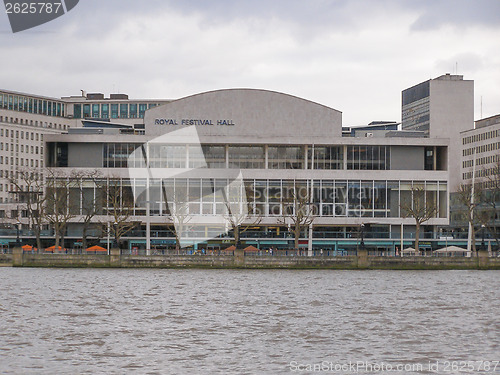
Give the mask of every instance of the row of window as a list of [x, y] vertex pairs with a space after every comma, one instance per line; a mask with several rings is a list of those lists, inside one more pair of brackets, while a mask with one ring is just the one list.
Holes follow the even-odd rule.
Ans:
[[477, 153], [475, 154], [480, 153], [492, 151], [500, 149], [500, 142], [493, 142], [495, 143], [490, 143], [485, 145], [468, 148], [463, 150], [463, 156], [469, 156], [474, 154], [474, 152]]
[[[24, 167], [39, 167], [37, 166], [43, 167], [43, 161], [39, 161], [38, 159], [18, 158], [10, 157], [10, 165], [14, 165]], [[7, 156], [0, 156], [0, 165], [6, 163], [4, 164], [9, 165], [9, 157]]]
[[65, 117], [65, 103], [61, 102], [16, 95], [9, 94], [0, 92], [0, 108], [16, 111], [58, 117]]
[[493, 130], [474, 135], [468, 136], [463, 138], [463, 145], [467, 144], [481, 141], [489, 139], [496, 138], [500, 136], [500, 134], [499, 130]]
[[13, 124], [27, 125], [52, 129], [67, 130], [70, 126], [68, 125], [59, 123], [59, 124], [54, 123], [50, 122], [46, 122], [34, 120], [22, 119], [4, 116], [0, 116], [0, 122], [9, 122]]
[[103, 145], [103, 166], [107, 168], [143, 168], [147, 166], [151, 168], [225, 168], [248, 169], [344, 169], [344, 150], [347, 158], [345, 168], [355, 170], [385, 170], [390, 169], [390, 146], [344, 146], [320, 146], [308, 146], [306, 159], [306, 146], [251, 146], [215, 145], [175, 145], [148, 143], [150, 144], [109, 143]]
[[144, 118], [145, 110], [161, 105], [157, 103], [94, 103], [92, 104], [74, 104], [74, 118], [97, 118], [106, 119], [110, 118], [114, 119], [119, 118]]
[[[37, 156], [39, 152], [39, 148], [38, 146], [34, 146], [24, 145], [15, 144], [15, 152], [19, 152], [24, 153], [26, 149], [26, 153], [29, 153], [31, 149], [31, 154], [37, 154]], [[0, 151], [4, 151], [4, 143], [0, 141]], [[9, 151], [9, 143], [5, 143], [5, 151]], [[14, 152], [14, 144], [10, 144], [10, 151]], [[40, 147], [41, 153], [43, 153], [43, 147]]]
[[43, 140], [43, 134], [38, 135], [40, 134], [38, 133], [25, 131], [13, 130], [5, 129], [1, 128], [3, 129], [0, 129], [0, 136], [2, 136], [9, 137], [9, 133], [11, 138], [17, 138], [24, 139], [26, 134], [26, 140], [32, 140], [39, 141], [39, 137], [42, 142]]
[[[499, 175], [499, 170], [497, 166], [494, 167], [488, 168], [487, 168], [476, 171], [475, 172], [475, 177], [478, 178], [486, 177], [495, 176]], [[462, 174], [462, 179], [464, 180], [468, 180], [473, 178], [473, 173], [472, 171], [470, 172], [466, 172]]]
[[[495, 154], [497, 155], [492, 155], [479, 158], [476, 161], [476, 165], [482, 165], [494, 163], [499, 163], [500, 161], [500, 154]], [[474, 165], [474, 161], [472, 158], [471, 160], [467, 160], [462, 162], [463, 169], [464, 168], [468, 168], [473, 166]]]
[[[228, 204], [239, 212], [246, 212], [250, 215], [265, 216], [281, 216], [298, 207], [290, 198], [302, 200], [313, 215], [328, 217], [400, 217], [401, 213], [400, 202], [413, 205], [412, 188], [421, 187], [425, 192], [420, 199], [424, 200], [423, 205], [436, 207], [436, 217], [447, 217], [447, 183], [443, 181], [329, 180], [280, 180], [248, 179], [241, 181], [233, 181], [225, 179], [113, 179], [111, 180], [92, 181], [86, 180], [80, 181], [80, 188], [76, 182], [69, 189], [69, 210], [76, 215], [88, 211], [90, 205], [98, 202], [99, 206], [97, 211], [102, 214], [106, 214], [107, 209], [111, 209], [111, 201], [106, 202], [105, 196], [115, 196], [119, 198], [121, 207], [134, 210], [134, 215], [146, 215], [149, 208], [149, 215], [167, 215], [177, 212], [182, 208], [184, 214], [195, 215], [227, 215]], [[113, 188], [114, 194], [105, 194]]]

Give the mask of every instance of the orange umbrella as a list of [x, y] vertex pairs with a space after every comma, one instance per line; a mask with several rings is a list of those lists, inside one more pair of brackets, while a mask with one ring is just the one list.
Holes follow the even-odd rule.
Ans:
[[33, 249], [33, 247], [29, 245], [23, 245], [22, 247], [23, 251], [32, 251]]
[[[55, 245], [50, 247], [49, 247], [45, 249], [45, 251], [52, 252], [54, 252], [56, 248], [55, 249]], [[58, 246], [58, 251], [59, 251], [66, 250], [64, 249], [60, 246]]]
[[103, 252], [107, 252], [107, 249], [104, 248], [96, 245], [97, 246], [93, 246], [86, 249], [86, 251]]
[[243, 250], [246, 252], [256, 252], [260, 251], [259, 249], [251, 245], [247, 247]]

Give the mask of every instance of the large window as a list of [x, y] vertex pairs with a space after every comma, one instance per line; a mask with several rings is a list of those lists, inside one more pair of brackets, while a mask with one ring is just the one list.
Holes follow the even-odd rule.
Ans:
[[143, 148], [141, 144], [125, 143], [110, 143], [104, 144], [103, 151], [103, 166], [106, 168], [115, 168], [138, 167], [144, 167], [145, 165], [143, 155]]
[[128, 104], [120, 104], [120, 118], [128, 118]]
[[155, 144], [149, 144], [149, 167], [154, 168], [187, 168], [187, 154], [185, 145], [177, 145]]
[[268, 169], [303, 169], [304, 163], [304, 157], [303, 146], [268, 146]]
[[234, 168], [249, 169], [247, 168], [263, 169], [265, 164], [264, 146], [229, 146], [229, 168]]
[[98, 104], [92, 104], [92, 117], [94, 118], [98, 118], [100, 117], [100, 113], [99, 109], [100, 105]]
[[[74, 110], [73, 117], [78, 119], [81, 118], [82, 114], [82, 109], [81, 104], [74, 104]], [[36, 106], [36, 102], [35, 100], [35, 104]]]
[[226, 168], [226, 147], [223, 145], [202, 145], [200, 148], [200, 145], [189, 145], [189, 168]]
[[109, 104], [102, 104], [101, 107], [101, 117], [105, 119], [109, 118]]
[[380, 146], [354, 145], [352, 146], [347, 146], [347, 169], [360, 170], [386, 170], [390, 169], [390, 146]]
[[83, 117], [85, 118], [89, 118], [91, 115], [90, 108], [90, 104], [84, 104], [83, 107]]
[[130, 112], [129, 117], [132, 118], [137, 118], [137, 104], [130, 104], [129, 106]]
[[310, 169], [324, 169], [328, 170], [333, 169], [343, 169], [343, 146], [313, 146], [309, 148], [309, 153], [308, 157]]
[[118, 104], [111, 104], [111, 118], [114, 119], [118, 118]]

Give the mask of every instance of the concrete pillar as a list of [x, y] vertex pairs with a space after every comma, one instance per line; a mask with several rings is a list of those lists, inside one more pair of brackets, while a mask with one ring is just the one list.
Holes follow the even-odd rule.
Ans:
[[111, 267], [120, 267], [121, 265], [121, 250], [118, 248], [114, 247], [110, 249], [110, 257], [109, 262]]
[[12, 256], [13, 266], [16, 267], [22, 267], [23, 265], [23, 250], [21, 246], [17, 246], [13, 248], [12, 252]]
[[478, 257], [478, 267], [481, 268], [487, 268], [489, 264], [489, 255], [487, 250], [485, 249], [482, 249], [477, 252]]
[[234, 265], [238, 267], [244, 266], [245, 262], [244, 249], [238, 248], [234, 250]]
[[368, 250], [366, 249], [358, 249], [357, 254], [357, 262], [358, 268], [367, 268], [369, 267], [368, 254]]

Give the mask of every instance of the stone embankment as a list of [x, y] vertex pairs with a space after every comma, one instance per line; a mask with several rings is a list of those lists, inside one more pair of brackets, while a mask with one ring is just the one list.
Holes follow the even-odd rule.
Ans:
[[121, 255], [119, 249], [111, 249], [110, 255], [92, 254], [40, 254], [24, 253], [21, 248], [15, 248], [12, 254], [0, 254], [0, 266], [28, 267], [95, 268], [232, 268], [255, 269], [378, 269], [413, 270], [468, 269], [500, 269], [500, 258], [489, 257], [487, 251], [480, 251], [477, 257], [468, 258], [464, 257], [382, 257], [368, 256], [367, 250], [359, 250], [357, 256], [334, 257], [318, 256], [309, 257], [305, 256], [245, 256], [243, 250], [236, 250], [233, 255]]

